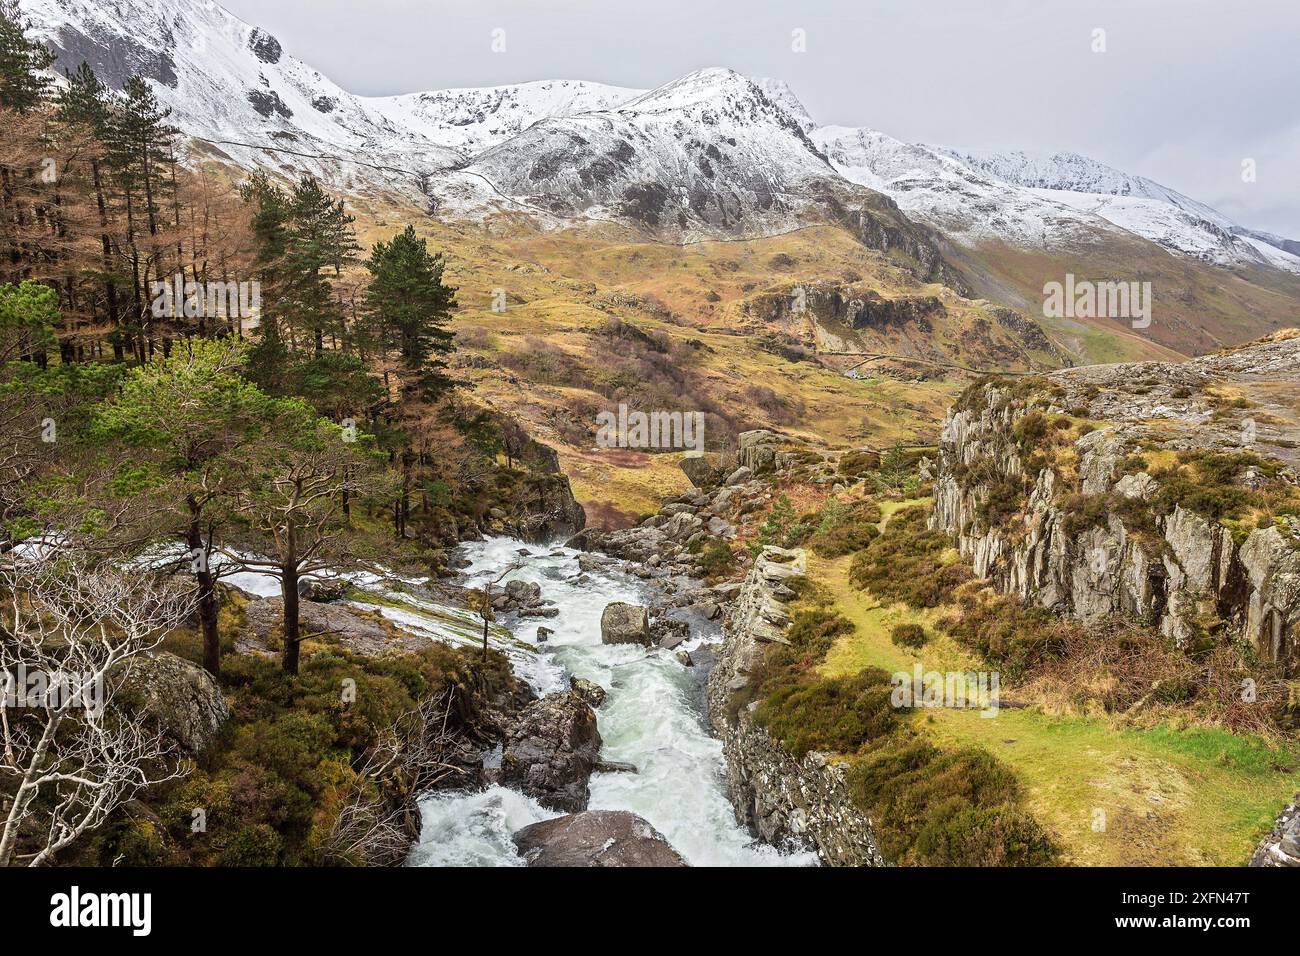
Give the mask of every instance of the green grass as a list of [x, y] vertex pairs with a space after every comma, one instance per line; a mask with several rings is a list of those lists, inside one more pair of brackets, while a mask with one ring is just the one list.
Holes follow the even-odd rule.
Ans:
[[[1300, 760], [1262, 739], [1211, 728], [1127, 727], [1105, 719], [1048, 715], [1035, 710], [1002, 708], [994, 719], [972, 710], [931, 709], [915, 724], [937, 744], [985, 747], [1012, 769], [1025, 791], [1026, 806], [1060, 843], [1067, 863], [1091, 865], [1241, 865], [1287, 801], [1300, 789]], [[848, 580], [849, 558], [829, 561], [810, 559], [809, 577], [835, 593], [837, 609], [856, 625], [855, 631], [837, 638], [820, 670], [828, 677], [854, 673], [866, 666], [906, 672], [919, 660], [927, 670], [977, 670], [988, 667], [932, 625], [946, 609], [917, 611], [900, 604], [883, 606], [870, 594], [851, 589]], [[913, 650], [896, 646], [890, 639], [891, 628], [900, 623], [920, 623], [933, 635], [925, 647]], [[1002, 685], [1003, 700], [1015, 700], [1015, 688]]]

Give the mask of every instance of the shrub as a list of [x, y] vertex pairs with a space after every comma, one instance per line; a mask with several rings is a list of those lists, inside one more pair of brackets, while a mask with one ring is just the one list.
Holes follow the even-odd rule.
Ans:
[[1018, 865], [1050, 863], [1056, 852], [1049, 839], [1032, 819], [1015, 807], [1020, 791], [1012, 772], [988, 752], [974, 747], [945, 751], [912, 735], [890, 738], [867, 748], [846, 777], [854, 804], [872, 817], [883, 852], [894, 862], [924, 865]]
[[812, 549], [821, 557], [834, 558], [865, 549], [879, 534], [877, 526], [882, 516], [879, 506], [873, 501], [866, 499], [846, 505], [831, 497], [823, 509], [814, 534], [809, 543]]
[[800, 758], [812, 750], [837, 753], [852, 753], [868, 741], [888, 733], [898, 716], [890, 701], [891, 689], [889, 673], [877, 668], [866, 668], [854, 676], [811, 680], [792, 675], [770, 683], [754, 714], [755, 721]]
[[976, 510], [977, 516], [986, 527], [993, 528], [1002, 526], [1022, 510], [1027, 498], [1022, 480], [1015, 477], [1000, 475], [985, 485], [986, 491]]
[[986, 599], [976, 595], [965, 595], [960, 601], [960, 614], [945, 622], [945, 628], [956, 640], [975, 651], [1000, 669], [1004, 680], [1015, 680], [1047, 659], [1060, 655], [1075, 632], [1081, 630], [1081, 625], [1060, 618], [1045, 609], [1024, 606], [1009, 598], [1001, 597]]
[[928, 634], [921, 625], [913, 623], [905, 623], [894, 626], [891, 631], [891, 639], [893, 643], [901, 647], [920, 648], [928, 641]]
[[881, 459], [877, 452], [860, 450], [846, 452], [841, 458], [837, 469], [840, 474], [846, 477], [856, 479], [864, 476], [880, 467]]
[[917, 837], [916, 853], [928, 865], [964, 866], [1046, 866], [1055, 862], [1057, 850], [1048, 833], [1028, 814], [1008, 803], [987, 807], [967, 807], [946, 818], [930, 822]]
[[868, 590], [884, 601], [902, 601], [919, 608], [936, 607], [950, 599], [955, 588], [970, 578], [970, 572], [962, 562], [944, 560], [952, 545], [945, 534], [925, 528], [926, 512], [924, 507], [916, 506], [898, 511], [868, 548], [856, 555], [850, 568], [850, 581], [856, 588]]
[[689, 546], [688, 551], [695, 555], [698, 564], [706, 579], [718, 579], [728, 577], [735, 569], [735, 558], [728, 546], [722, 541], [715, 539], [701, 539]]

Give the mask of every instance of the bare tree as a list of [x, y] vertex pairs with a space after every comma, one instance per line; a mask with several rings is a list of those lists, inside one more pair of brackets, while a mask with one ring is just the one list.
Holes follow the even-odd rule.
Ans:
[[[92, 566], [77, 556], [9, 555], [0, 569], [0, 592], [5, 600], [0, 631], [0, 742], [0, 778], [11, 795], [0, 836], [0, 867], [22, 858], [34, 866], [43, 864], [87, 831], [100, 826], [114, 810], [147, 786], [182, 775], [187, 770], [170, 762], [172, 747], [163, 736], [113, 705], [114, 689], [110, 674], [130, 659], [147, 654], [192, 611], [193, 598], [151, 572]], [[20, 842], [31, 836], [32, 848], [20, 852]]]
[[379, 734], [357, 770], [344, 803], [326, 841], [326, 856], [331, 862], [394, 865], [404, 860], [415, 827], [411, 818], [411, 797], [467, 776], [466, 767], [447, 761], [457, 748], [458, 728], [449, 726], [458, 689], [451, 685], [438, 694], [425, 699]]
[[490, 625], [495, 619], [493, 604], [493, 588], [507, 576], [523, 566], [522, 562], [513, 561], [494, 578], [485, 582], [482, 588], [470, 592], [466, 595], [469, 607], [479, 613], [483, 623], [482, 638], [482, 657], [485, 662], [488, 654]]

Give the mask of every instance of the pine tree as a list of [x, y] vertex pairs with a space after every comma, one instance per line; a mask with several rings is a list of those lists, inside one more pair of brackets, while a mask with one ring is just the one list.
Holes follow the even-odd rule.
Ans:
[[39, 42], [27, 38], [17, 0], [0, 0], [0, 107], [23, 113], [33, 110], [43, 102], [48, 91], [49, 81], [39, 73], [49, 68], [56, 57]]
[[335, 201], [312, 176], [304, 176], [295, 186], [289, 198], [289, 218], [285, 264], [288, 296], [291, 300], [295, 323], [310, 334], [315, 354], [322, 353], [325, 333], [337, 335], [343, 332], [344, 320], [342, 305], [335, 297], [327, 276], [329, 270], [337, 277], [345, 264], [352, 262], [358, 249], [352, 224], [354, 218], [347, 214], [342, 201]]
[[[139, 76], [131, 76], [124, 85], [124, 100], [112, 111], [106, 133], [107, 161], [124, 191], [126, 214], [126, 250], [132, 287], [131, 317], [127, 329], [128, 336], [133, 338], [137, 360], [144, 361], [151, 350], [148, 289], [151, 277], [164, 279], [168, 270], [163, 266], [159, 238], [159, 202], [167, 181], [160, 168], [172, 161], [176, 129], [165, 123], [171, 111], [161, 107], [148, 82]], [[146, 229], [149, 237], [143, 250], [140, 241]]]
[[454, 333], [447, 328], [452, 309], [456, 307], [455, 288], [443, 284], [444, 261], [442, 255], [429, 253], [424, 239], [417, 237], [411, 225], [387, 242], [377, 242], [366, 265], [373, 278], [366, 295], [367, 303], [380, 330], [381, 340], [395, 347], [400, 352], [402, 369], [408, 374], [407, 386], [420, 391], [425, 398], [432, 399], [446, 392], [454, 383], [445, 373], [448, 364], [441, 358], [454, 351]]

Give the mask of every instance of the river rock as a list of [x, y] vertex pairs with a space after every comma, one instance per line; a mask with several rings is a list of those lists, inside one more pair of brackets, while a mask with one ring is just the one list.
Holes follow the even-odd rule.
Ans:
[[546, 642], [549, 637], [553, 635], [554, 631], [550, 628], [543, 626], [538, 626], [536, 633], [536, 638], [538, 643]]
[[512, 604], [523, 606], [538, 604], [541, 600], [541, 589], [538, 583], [519, 580], [507, 581], [504, 587], [505, 596]]
[[535, 701], [523, 710], [511, 731], [504, 748], [500, 778], [502, 783], [520, 790], [548, 808], [566, 812], [575, 812], [586, 808], [590, 796], [588, 781], [598, 761], [602, 743], [593, 709], [579, 695], [572, 692], [552, 694]]
[[605, 700], [608, 692], [602, 687], [594, 682], [584, 678], [573, 676], [570, 680], [571, 690], [594, 708], [598, 708]]
[[597, 772], [618, 773], [639, 773], [638, 769], [635, 765], [628, 762], [600, 760], [595, 768]]
[[632, 643], [649, 644], [651, 640], [647, 609], [641, 606], [620, 602], [613, 602], [605, 607], [601, 619], [601, 640], [603, 644], [615, 644]]
[[533, 824], [515, 833], [512, 840], [530, 867], [679, 867], [687, 864], [661, 834], [640, 816], [626, 811], [585, 811]]

